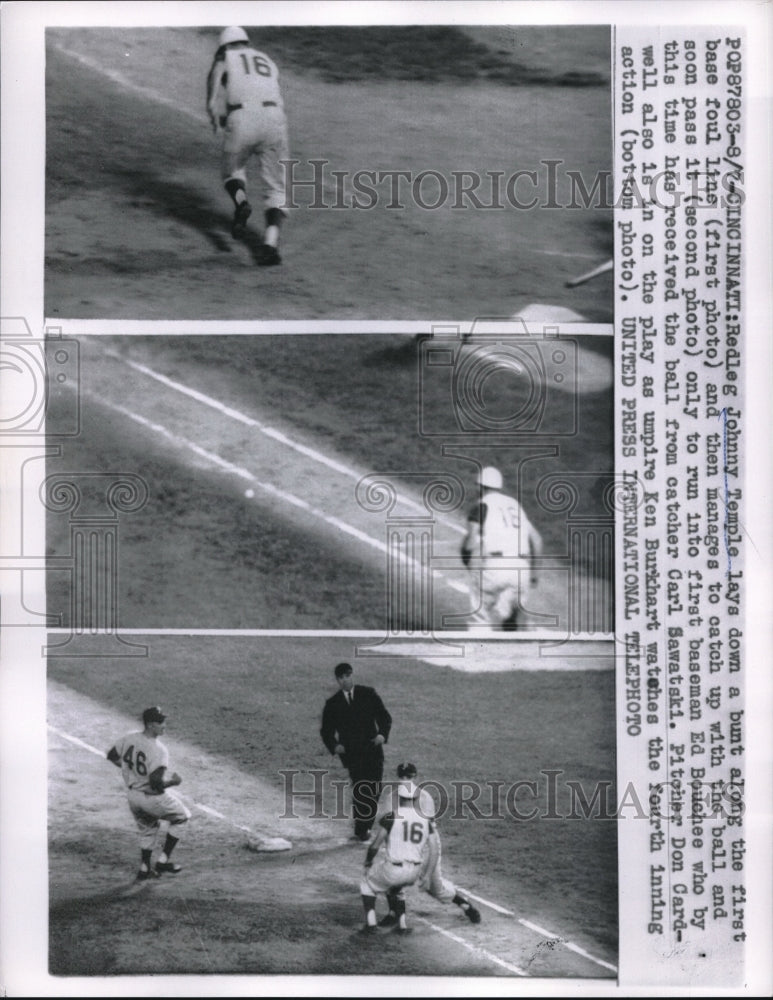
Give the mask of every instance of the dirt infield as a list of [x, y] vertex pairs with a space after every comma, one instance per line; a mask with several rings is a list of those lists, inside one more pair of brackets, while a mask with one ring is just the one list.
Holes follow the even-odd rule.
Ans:
[[[344, 44], [347, 35], [328, 36], [327, 69], [347, 67], [345, 82], [327, 83], [313, 66], [302, 65], [303, 44], [286, 37], [279, 50], [294, 54], [282, 78], [297, 180], [313, 179], [312, 159], [328, 161], [327, 171], [436, 171], [450, 186], [446, 199], [429, 178], [416, 201], [412, 193], [391, 210], [391, 180], [372, 211], [335, 210], [335, 180], [325, 176], [324, 209], [308, 209], [315, 196], [308, 186], [297, 189], [297, 205], [286, 226], [283, 266], [266, 271], [254, 267], [253, 255], [261, 223], [258, 212], [248, 241], [236, 244], [230, 237], [230, 203], [220, 184], [218, 147], [209, 130], [201, 96], [214, 49], [212, 31], [157, 29], [51, 29], [47, 34], [47, 137], [45, 308], [47, 317], [162, 319], [278, 319], [463, 320], [479, 315], [508, 316], [535, 300], [566, 306], [596, 322], [611, 322], [611, 279], [567, 291], [563, 282], [611, 255], [611, 209], [556, 206], [573, 202], [569, 170], [581, 176], [588, 192], [600, 171], [610, 171], [609, 91], [607, 81], [609, 38], [604, 29], [587, 29], [579, 47], [569, 28], [529, 38], [528, 29], [518, 31], [517, 51], [530, 53], [517, 86], [490, 80], [490, 71], [510, 65], [509, 38], [495, 48], [465, 49], [472, 77], [461, 69], [458, 32], [432, 39], [433, 66], [446, 66], [438, 83], [405, 80], [404, 43], [379, 47], [386, 60], [379, 80], [361, 70], [362, 51]], [[505, 207], [480, 210], [455, 194], [454, 171], [499, 172], [536, 171], [537, 181], [522, 180], [515, 198], [528, 205], [534, 194], [546, 210], [521, 210], [480, 190], [481, 204]], [[589, 65], [595, 86], [549, 85]], [[555, 161], [553, 180], [543, 162]], [[439, 201], [437, 211], [420, 208]]]
[[[285, 770], [297, 770], [296, 789], [313, 789], [309, 769], [331, 769], [324, 781], [324, 810], [334, 817], [337, 808], [333, 781], [346, 775], [326, 754], [318, 735], [321, 705], [332, 689], [332, 663], [354, 652], [352, 640], [135, 637], [149, 646], [145, 660], [50, 660], [48, 720], [51, 726], [49, 818], [51, 973], [58, 975], [114, 975], [147, 972], [464, 975], [609, 976], [616, 954], [616, 835], [614, 819], [583, 818], [567, 782], [578, 782], [589, 802], [595, 782], [609, 782], [609, 801], [614, 804], [614, 693], [612, 670], [533, 671], [537, 649], [513, 651], [514, 672], [468, 673], [406, 657], [355, 661], [360, 681], [375, 684], [395, 719], [387, 754], [388, 775], [401, 759], [415, 759], [424, 776], [449, 789], [449, 805], [441, 819], [445, 875], [482, 899], [483, 923], [473, 928], [456, 909], [413, 892], [408, 902], [416, 933], [405, 943], [384, 932], [373, 946], [356, 938], [362, 918], [357, 886], [362, 849], [350, 846], [348, 818], [310, 818], [308, 799], [287, 806]], [[144, 703], [161, 703], [170, 714], [167, 743], [187, 801], [212, 807], [227, 818], [222, 821], [194, 806], [194, 819], [177, 852], [183, 873], [135, 893], [130, 887], [139, 853], [119, 774], [102, 758], [64, 737], [73, 737], [104, 753], [115, 737], [135, 726], [131, 710]], [[534, 807], [549, 815], [548, 771], [557, 772], [553, 817], [521, 822], [507, 811], [504, 791], [499, 819], [486, 783], [535, 780], [536, 794], [521, 786], [516, 807], [524, 816]], [[245, 849], [246, 834], [233, 823], [292, 840], [292, 851], [257, 855]], [[452, 791], [461, 780], [480, 783], [479, 816]], [[569, 941], [592, 958], [566, 948]], [[298, 819], [276, 818], [295, 810]]]

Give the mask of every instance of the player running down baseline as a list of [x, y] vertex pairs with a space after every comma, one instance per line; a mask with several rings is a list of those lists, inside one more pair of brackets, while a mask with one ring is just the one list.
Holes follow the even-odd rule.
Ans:
[[223, 130], [221, 173], [225, 188], [235, 204], [231, 235], [236, 239], [243, 237], [252, 209], [246, 190], [246, 167], [251, 156], [257, 156], [264, 191], [265, 229], [258, 266], [280, 265], [281, 259], [278, 251], [279, 231], [285, 217], [285, 175], [282, 161], [289, 158], [287, 126], [276, 64], [265, 54], [252, 47], [246, 32], [240, 26], [223, 29], [207, 82], [207, 111], [215, 133]]

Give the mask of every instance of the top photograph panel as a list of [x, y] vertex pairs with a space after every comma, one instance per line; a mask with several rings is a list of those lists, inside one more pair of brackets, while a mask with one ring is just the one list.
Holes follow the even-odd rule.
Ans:
[[594, 323], [612, 323], [611, 275], [572, 287], [571, 282], [612, 257], [610, 59], [610, 28], [602, 26], [509, 26], [243, 27], [51, 28], [46, 31], [46, 152], [45, 315], [51, 319], [313, 321], [434, 321], [513, 316], [532, 304], [545, 304]]

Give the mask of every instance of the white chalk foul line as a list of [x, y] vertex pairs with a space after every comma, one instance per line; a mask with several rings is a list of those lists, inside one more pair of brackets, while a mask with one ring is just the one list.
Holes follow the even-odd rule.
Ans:
[[491, 901], [472, 893], [468, 890], [460, 887], [460, 891], [465, 895], [501, 914], [515, 918], [520, 924], [547, 939], [561, 944], [568, 949], [587, 959], [593, 963], [617, 973], [616, 966], [592, 955], [581, 947], [553, 932], [543, 928], [524, 918], [518, 917], [514, 912]]
[[[362, 474], [353, 468], [332, 458], [317, 450], [294, 440], [282, 432], [208, 395], [170, 378], [140, 363], [124, 358], [113, 352], [108, 352], [110, 356], [124, 363], [133, 369], [157, 381], [167, 387], [217, 411], [227, 417], [252, 428], [267, 437], [357, 482], [363, 478]], [[400, 503], [426, 516], [426, 507], [401, 494]], [[437, 515], [438, 520], [459, 534], [465, 534], [465, 529], [452, 520]]]
[[519, 976], [528, 977], [528, 973], [516, 965], [502, 959], [485, 949], [470, 943], [457, 935], [435, 924], [429, 920], [416, 914], [415, 919], [423, 923], [436, 932], [448, 938], [457, 944], [461, 945], [469, 951], [484, 958], [489, 961]]
[[186, 116], [203, 126], [207, 123], [203, 113], [197, 114], [178, 102], [171, 99], [156, 91], [133, 82], [116, 70], [110, 69], [95, 60], [83, 55], [60, 44], [55, 44], [55, 49], [62, 54], [77, 61], [93, 71], [109, 79], [123, 89], [136, 93], [151, 101], [165, 105]]
[[[258, 478], [248, 470], [224, 459], [220, 456], [181, 436], [131, 410], [90, 393], [83, 394], [98, 399], [99, 403], [161, 436], [179, 447], [183, 447], [227, 472], [244, 480], [271, 496], [282, 500], [325, 522], [346, 534], [390, 557], [394, 557], [394, 551], [384, 543], [342, 520], [321, 510], [299, 497]], [[448, 587], [466, 595], [470, 593], [466, 586], [446, 577], [437, 570], [433, 573], [442, 578]], [[402, 550], [397, 550], [398, 561], [421, 572], [423, 568], [417, 561], [407, 556]]]
[[616, 966], [603, 960], [596, 958], [577, 945], [523, 918], [516, 918], [519, 923], [538, 934], [545, 937], [550, 940], [554, 940], [570, 950], [598, 965], [614, 972], [618, 971]]
[[514, 912], [491, 901], [470, 892], [460, 887], [460, 891], [465, 895], [501, 914], [515, 918], [517, 922], [545, 938], [561, 944], [568, 949], [598, 965], [614, 972], [618, 971], [616, 966], [592, 955], [581, 947], [553, 932], [543, 928], [524, 918], [518, 917]]

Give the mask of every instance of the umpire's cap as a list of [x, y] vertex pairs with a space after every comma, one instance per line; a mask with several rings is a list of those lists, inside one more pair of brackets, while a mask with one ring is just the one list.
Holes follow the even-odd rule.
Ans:
[[167, 717], [157, 705], [146, 709], [143, 711], [142, 716], [143, 724], [147, 725], [153, 723], [163, 723]]

